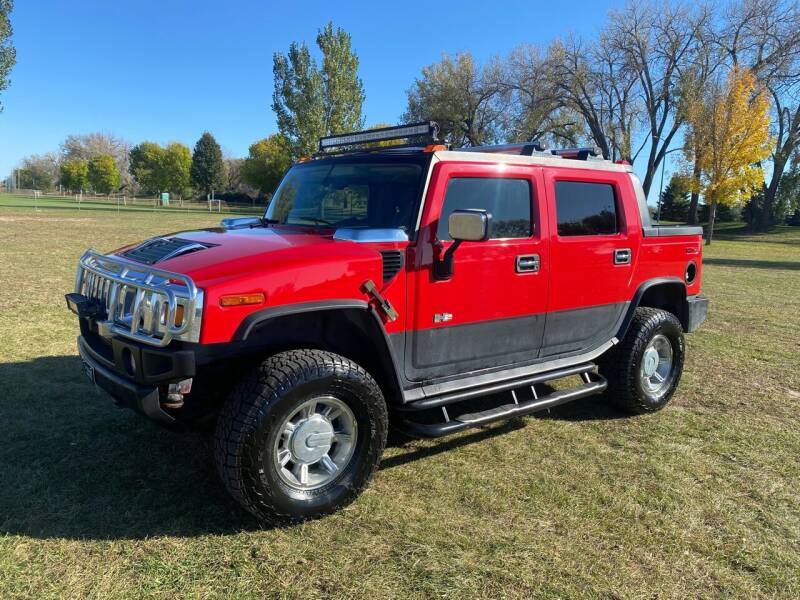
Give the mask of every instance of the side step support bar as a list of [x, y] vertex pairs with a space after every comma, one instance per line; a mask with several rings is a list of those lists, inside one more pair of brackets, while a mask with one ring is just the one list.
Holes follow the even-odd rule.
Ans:
[[[411, 435], [421, 437], [439, 437], [460, 431], [468, 428], [486, 425], [491, 423], [548, 409], [574, 400], [603, 392], [607, 387], [607, 381], [597, 373], [587, 373], [584, 379], [589, 381], [574, 388], [556, 391], [548, 395], [522, 402], [507, 404], [479, 412], [461, 415], [444, 423], [427, 424], [404, 420], [401, 427], [404, 432]], [[554, 379], [551, 372], [549, 379]]]

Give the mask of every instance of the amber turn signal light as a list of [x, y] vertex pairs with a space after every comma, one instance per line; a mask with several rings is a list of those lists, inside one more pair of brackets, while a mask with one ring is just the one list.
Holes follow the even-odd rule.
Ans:
[[249, 294], [238, 294], [221, 296], [219, 302], [222, 307], [262, 304], [265, 300], [265, 295], [262, 293], [253, 293]]

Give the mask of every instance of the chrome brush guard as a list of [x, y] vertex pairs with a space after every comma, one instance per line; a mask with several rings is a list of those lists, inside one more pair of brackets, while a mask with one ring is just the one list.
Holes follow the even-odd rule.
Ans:
[[163, 270], [115, 256], [106, 256], [94, 250], [87, 250], [80, 260], [76, 275], [75, 292], [97, 301], [105, 307], [106, 318], [97, 322], [98, 332], [105, 337], [115, 334], [147, 344], [160, 347], [166, 346], [174, 339], [193, 342], [199, 342], [203, 303], [203, 293], [188, 276]]

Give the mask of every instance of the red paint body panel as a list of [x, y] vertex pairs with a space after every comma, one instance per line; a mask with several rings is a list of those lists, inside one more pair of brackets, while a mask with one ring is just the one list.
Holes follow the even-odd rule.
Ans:
[[[425, 329], [438, 326], [448, 326], [545, 312], [547, 303], [547, 274], [544, 268], [537, 273], [515, 273], [515, 259], [517, 255], [539, 254], [544, 265], [548, 255], [546, 208], [541, 181], [541, 169], [490, 164], [445, 162], [435, 165], [423, 211], [417, 249], [409, 263], [409, 323], [411, 329]], [[453, 242], [447, 239], [437, 248], [436, 232], [438, 225], [447, 183], [453, 177], [506, 177], [529, 180], [532, 191], [532, 213], [535, 225], [531, 238], [515, 239], [492, 239], [481, 242], [463, 242], [455, 254], [455, 274], [450, 280], [436, 281], [433, 277], [433, 263]], [[451, 313], [453, 317], [451, 321], [436, 326], [432, 317], [438, 313]]]
[[[246, 316], [265, 308], [317, 301], [351, 299], [370, 301], [361, 286], [370, 278], [401, 315], [394, 323], [383, 318], [387, 333], [455, 326], [630, 301], [641, 284], [652, 278], [675, 277], [682, 280], [689, 260], [695, 261], [699, 270], [695, 282], [687, 288], [687, 295], [700, 293], [701, 236], [643, 237], [636, 194], [629, 173], [621, 171], [473, 161], [434, 160], [415, 242], [407, 243], [360, 243], [334, 240], [330, 229], [277, 226], [230, 230], [216, 229], [182, 232], [180, 237], [215, 245], [207, 249], [160, 262], [159, 268], [188, 275], [204, 291], [205, 301], [200, 342], [206, 344], [229, 342]], [[452, 242], [436, 240], [436, 232], [448, 179], [455, 177], [509, 177], [529, 180], [534, 226], [531, 237], [462, 243], [455, 255], [455, 276], [447, 281], [433, 280], [432, 264]], [[555, 182], [562, 180], [609, 183], [614, 186], [620, 219], [618, 234], [602, 236], [558, 237], [555, 204]], [[397, 249], [404, 253], [405, 266], [389, 283], [383, 284], [380, 249]], [[267, 296], [264, 305], [219, 307], [221, 295], [260, 292]], [[538, 273], [516, 273], [515, 257], [538, 253], [541, 265]], [[631, 249], [631, 265], [614, 265], [612, 253], [619, 248]], [[435, 314], [453, 314], [447, 322], [434, 323]]]
[[[638, 207], [630, 178], [626, 173], [575, 169], [545, 169], [544, 177], [549, 206], [553, 207], [549, 214], [550, 229], [553, 233], [550, 238], [551, 260], [550, 269], [551, 292], [548, 311], [557, 311], [629, 301], [638, 285], [634, 280], [634, 268], [638, 261], [638, 252], [642, 236]], [[557, 234], [557, 217], [555, 207], [555, 184], [559, 181], [574, 181], [611, 184], [614, 188], [619, 218], [618, 233], [610, 235], [574, 236], [562, 237]], [[632, 253], [631, 265], [614, 265], [614, 250], [629, 248]]]

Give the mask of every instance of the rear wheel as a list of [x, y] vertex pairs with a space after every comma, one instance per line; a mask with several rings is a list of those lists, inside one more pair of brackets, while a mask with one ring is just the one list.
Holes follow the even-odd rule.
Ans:
[[215, 453], [218, 470], [229, 492], [249, 511], [264, 523], [294, 522], [333, 512], [351, 502], [366, 485], [376, 469], [386, 441], [387, 429], [387, 408], [379, 387], [370, 375], [357, 364], [339, 355], [319, 350], [294, 350], [272, 356], [244, 377], [230, 395], [218, 419], [215, 437]]
[[685, 354], [685, 345], [681, 323], [673, 314], [663, 310], [645, 307], [638, 307], [625, 337], [620, 344], [601, 357], [599, 364], [600, 373], [606, 377], [609, 383], [607, 395], [611, 401], [627, 411], [638, 414], [654, 412], [666, 406], [674, 394], [681, 377]]

